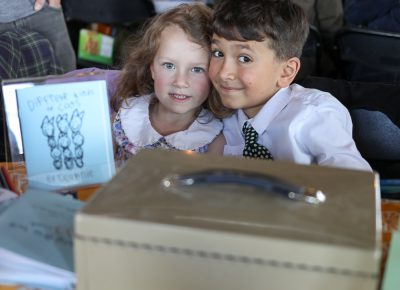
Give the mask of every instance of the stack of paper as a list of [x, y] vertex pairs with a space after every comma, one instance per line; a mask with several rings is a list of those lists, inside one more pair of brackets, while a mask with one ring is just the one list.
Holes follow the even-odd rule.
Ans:
[[9, 190], [2, 188], [0, 188], [0, 214], [8, 208], [15, 198], [19, 197], [18, 196], [17, 194]]
[[72, 242], [73, 226], [73, 218], [76, 211], [84, 204], [70, 197], [64, 196], [54, 193], [29, 189], [26, 193], [12, 202], [0, 215], [0, 284], [15, 284], [44, 289], [73, 289], [76, 283], [76, 279], [73, 267], [73, 246]]

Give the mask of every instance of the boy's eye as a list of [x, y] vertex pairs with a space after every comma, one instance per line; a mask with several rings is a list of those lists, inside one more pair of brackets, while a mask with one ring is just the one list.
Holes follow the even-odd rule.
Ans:
[[205, 72], [205, 69], [201, 67], [193, 67], [191, 71], [197, 73], [201, 73]]
[[251, 60], [249, 57], [245, 56], [240, 56], [239, 59], [240, 62], [245, 63], [252, 61]]
[[162, 66], [169, 70], [171, 70], [175, 68], [174, 64], [170, 63], [165, 63], [161, 64], [164, 65]]
[[224, 56], [222, 52], [218, 50], [212, 50], [211, 55], [212, 53], [212, 57], [222, 57]]

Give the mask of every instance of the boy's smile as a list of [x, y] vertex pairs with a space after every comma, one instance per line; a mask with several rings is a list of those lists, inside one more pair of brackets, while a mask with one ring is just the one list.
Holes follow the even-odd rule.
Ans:
[[281, 87], [281, 83], [285, 62], [277, 59], [273, 50], [268, 45], [267, 41], [258, 42], [256, 41], [231, 41], [214, 34], [212, 42], [212, 56], [209, 69], [209, 75], [213, 83], [221, 98], [222, 103], [227, 107], [233, 109], [242, 109], [250, 119], [254, 117], [262, 107]]

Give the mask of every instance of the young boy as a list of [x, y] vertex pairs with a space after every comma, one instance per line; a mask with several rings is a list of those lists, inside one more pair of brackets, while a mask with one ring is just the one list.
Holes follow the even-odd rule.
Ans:
[[216, 116], [224, 119], [224, 140], [213, 145], [224, 143], [224, 155], [242, 155], [250, 157], [280, 160], [287, 160], [303, 164], [316, 164], [364, 170], [371, 170], [370, 166], [361, 156], [352, 138], [352, 122], [349, 112], [338, 100], [328, 93], [313, 89], [308, 89], [296, 84], [291, 84], [300, 68], [300, 56], [309, 31], [307, 19], [300, 7], [288, 0], [220, 0], [215, 8], [213, 23], [212, 57], [209, 69], [209, 75], [218, 93], [209, 99], [209, 106]]

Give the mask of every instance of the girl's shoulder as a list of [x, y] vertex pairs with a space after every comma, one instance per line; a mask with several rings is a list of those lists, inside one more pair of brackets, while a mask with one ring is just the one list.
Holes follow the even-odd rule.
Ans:
[[151, 99], [152, 99], [151, 95], [145, 95], [143, 96], [138, 96], [132, 97], [123, 101], [120, 108], [119, 109], [118, 113], [122, 121], [123, 120], [132, 120], [133, 117], [136, 120], [141, 118], [148, 117], [149, 113], [149, 107]]
[[191, 147], [191, 150], [202, 147], [209, 144], [221, 133], [223, 128], [223, 124], [221, 120], [215, 117], [211, 112], [206, 109], [202, 109], [202, 110], [197, 118], [188, 129], [178, 132], [166, 137], [172, 143], [176, 145], [178, 149], [183, 150], [187, 150]]
[[145, 95], [141, 96], [133, 96], [124, 101], [121, 106], [120, 111], [133, 109], [134, 108], [148, 107], [152, 98], [152, 95]]
[[203, 108], [199, 114], [195, 122], [209, 126], [214, 127], [217, 129], [221, 129], [222, 131], [222, 120], [216, 117], [215, 117], [213, 113], [207, 109]]
[[208, 110], [203, 108], [196, 120], [189, 129], [193, 129], [197, 131], [203, 131], [209, 132], [209, 134], [214, 137], [212, 137], [211, 141], [222, 132], [224, 125], [223, 121], [215, 116], [212, 112]]

